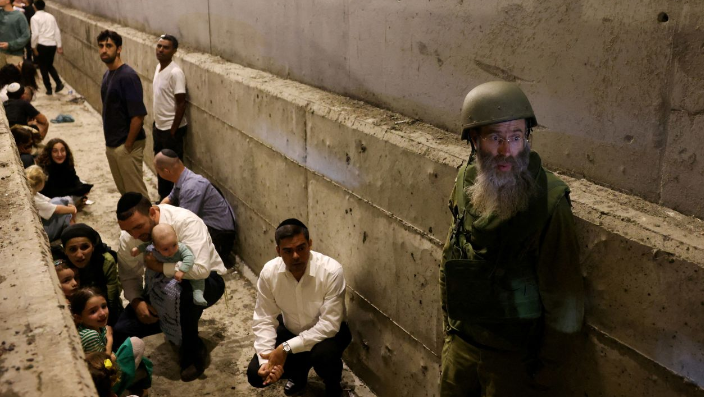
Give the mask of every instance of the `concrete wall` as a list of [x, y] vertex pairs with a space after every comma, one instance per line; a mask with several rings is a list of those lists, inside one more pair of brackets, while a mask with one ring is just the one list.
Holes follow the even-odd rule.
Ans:
[[9, 397], [30, 396], [95, 396], [96, 392], [91, 377], [85, 364], [82, 347], [54, 268], [46, 235], [35, 209], [15, 144], [9, 129], [4, 110], [0, 105], [0, 259], [0, 356], [0, 395]]
[[704, 206], [696, 199], [704, 194], [704, 187], [687, 182], [704, 172], [701, 145], [697, 145], [704, 103], [704, 56], [700, 48], [704, 35], [701, 28], [704, 3], [687, 1], [521, 0], [492, 2], [453, 0], [358, 1], [208, 0], [197, 2], [181, 0], [125, 1], [56, 0], [62, 3], [146, 32], [175, 34], [187, 45], [237, 63], [365, 101], [454, 132], [458, 131], [460, 106], [467, 91], [481, 82], [498, 79], [518, 82], [530, 97], [542, 128], [534, 138], [544, 146], [543, 157], [550, 166], [703, 218]]
[[[457, 168], [468, 155], [468, 148], [453, 135], [422, 123], [409, 123], [407, 117], [229, 62], [213, 55], [183, 50], [176, 59], [186, 74], [189, 92], [187, 159], [190, 167], [220, 186], [236, 210], [240, 231], [240, 256], [257, 272], [274, 254], [273, 230], [281, 219], [297, 216], [310, 226], [315, 248], [338, 259], [344, 266], [348, 287], [348, 312], [354, 341], [346, 353], [347, 363], [381, 396], [436, 396], [442, 336], [437, 278], [441, 247], [451, 218], [446, 206]], [[704, 396], [704, 324], [701, 317], [704, 253], [704, 224], [670, 210], [581, 180], [570, 180], [582, 247], [583, 268], [588, 292], [587, 323], [571, 355], [566, 353], [569, 390], [558, 390], [559, 396]], [[65, 55], [57, 59], [61, 74], [96, 107], [100, 108], [99, 81], [104, 71], [93, 40], [101, 29], [117, 29], [124, 36], [123, 57], [143, 78], [145, 98], [151, 97], [155, 37], [72, 9], [51, 6], [63, 30]], [[549, 152], [549, 142], [536, 140], [536, 150]]]

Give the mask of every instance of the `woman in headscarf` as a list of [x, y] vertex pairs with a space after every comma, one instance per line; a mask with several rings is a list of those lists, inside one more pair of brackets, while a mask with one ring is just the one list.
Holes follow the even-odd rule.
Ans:
[[69, 226], [62, 232], [61, 239], [65, 254], [71, 266], [77, 269], [80, 281], [82, 287], [94, 286], [102, 290], [108, 300], [109, 312], [108, 325], [114, 325], [122, 312], [123, 308], [120, 296], [122, 291], [117, 271], [116, 256], [109, 246], [103, 243], [98, 233], [88, 225], [80, 223]]

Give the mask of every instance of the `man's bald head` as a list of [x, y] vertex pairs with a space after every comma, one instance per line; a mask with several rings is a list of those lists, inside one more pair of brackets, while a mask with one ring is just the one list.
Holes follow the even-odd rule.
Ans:
[[161, 178], [175, 183], [178, 179], [184, 167], [181, 161], [173, 150], [169, 149], [164, 149], [155, 155], [154, 164], [157, 172]]

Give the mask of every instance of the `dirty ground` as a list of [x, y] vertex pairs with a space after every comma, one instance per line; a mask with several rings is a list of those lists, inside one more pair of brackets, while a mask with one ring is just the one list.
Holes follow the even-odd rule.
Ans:
[[[246, 377], [246, 368], [254, 352], [251, 320], [255, 302], [256, 292], [251, 280], [255, 278], [242, 262], [238, 262], [237, 269], [224, 276], [226, 283], [226, 294], [217, 304], [205, 311], [200, 323], [200, 334], [211, 351], [211, 364], [202, 376], [194, 382], [186, 383], [180, 381], [177, 354], [160, 334], [145, 339], [147, 356], [154, 362], [153, 386], [150, 391], [151, 397], [170, 396], [282, 396], [284, 382], [280, 381], [267, 389], [257, 390], [249, 386]], [[95, 185], [89, 197], [94, 203], [85, 207], [78, 215], [77, 221], [91, 225], [111, 247], [116, 247], [120, 230], [115, 220], [114, 213], [119, 194], [113, 182], [105, 156], [101, 116], [90, 105], [81, 101], [78, 93], [69, 93], [74, 90], [68, 84], [62, 92], [49, 97], [39, 93], [32, 104], [50, 120], [61, 114], [71, 115], [76, 121], [72, 123], [52, 124], [44, 142], [56, 137], [64, 139], [72, 150], [78, 175], [82, 180]], [[346, 366], [343, 375], [343, 386], [356, 396], [367, 397], [374, 395]], [[322, 381], [311, 372], [308, 388], [302, 396], [322, 396], [324, 391]], [[156, 177], [145, 166], [145, 179], [152, 201], [157, 200]], [[272, 256], [276, 253], [272, 247]], [[242, 272], [250, 276], [245, 277]]]

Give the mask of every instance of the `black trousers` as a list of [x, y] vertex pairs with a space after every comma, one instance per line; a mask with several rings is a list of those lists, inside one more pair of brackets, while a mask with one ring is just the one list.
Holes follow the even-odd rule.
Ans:
[[55, 55], [57, 48], [56, 46], [44, 46], [38, 43], [37, 47], [38, 55], [36, 60], [39, 65], [40, 71], [43, 81], [45, 87], [48, 93], [52, 91], [50, 76], [52, 77], [57, 87], [58, 86], [62, 85], [59, 75], [53, 65]]
[[[153, 125], [153, 149], [155, 155], [164, 149], [170, 149], [174, 151], [182, 162], [183, 161], [184, 149], [184, 137], [187, 131], [187, 126], [179, 127], [173, 137], [169, 131], [161, 130], [157, 129], [155, 123]], [[158, 177], [158, 192], [161, 200], [168, 196], [173, 188], [173, 183], [163, 179], [157, 175]]]
[[[204, 309], [216, 303], [224, 293], [225, 283], [221, 276], [212, 271], [205, 281], [204, 297], [209, 305], [205, 307], [194, 304], [192, 290], [190, 282], [181, 282], [182, 291], [180, 298], [180, 317], [182, 338], [180, 367], [184, 369], [193, 364], [204, 367], [204, 363], [200, 361], [205, 355], [205, 346], [198, 334], [198, 323]], [[152, 324], [144, 324], [139, 321], [132, 306], [128, 305], [113, 328], [114, 336], [114, 345], [119, 346], [129, 337], [137, 337], [141, 338], [162, 332], [158, 323]]]
[[236, 232], [232, 230], [228, 231], [223, 231], [208, 227], [209, 233], [216, 251], [223, 261], [226, 268], [229, 269], [234, 266], [234, 262], [230, 258], [230, 254], [234, 247], [236, 235]]
[[[313, 347], [311, 351], [288, 355], [284, 364], [283, 378], [301, 381], [307, 378], [311, 366], [323, 380], [326, 386], [326, 390], [339, 389], [341, 380], [343, 364], [341, 358], [344, 351], [351, 342], [351, 334], [347, 323], [343, 322], [338, 333], [334, 337], [321, 341]], [[248, 381], [253, 387], [260, 388], [264, 387], [263, 380], [258, 374], [260, 366], [257, 354], [255, 353], [248, 367], [247, 372]], [[284, 327], [281, 320], [277, 330], [276, 346], [296, 336]]]

